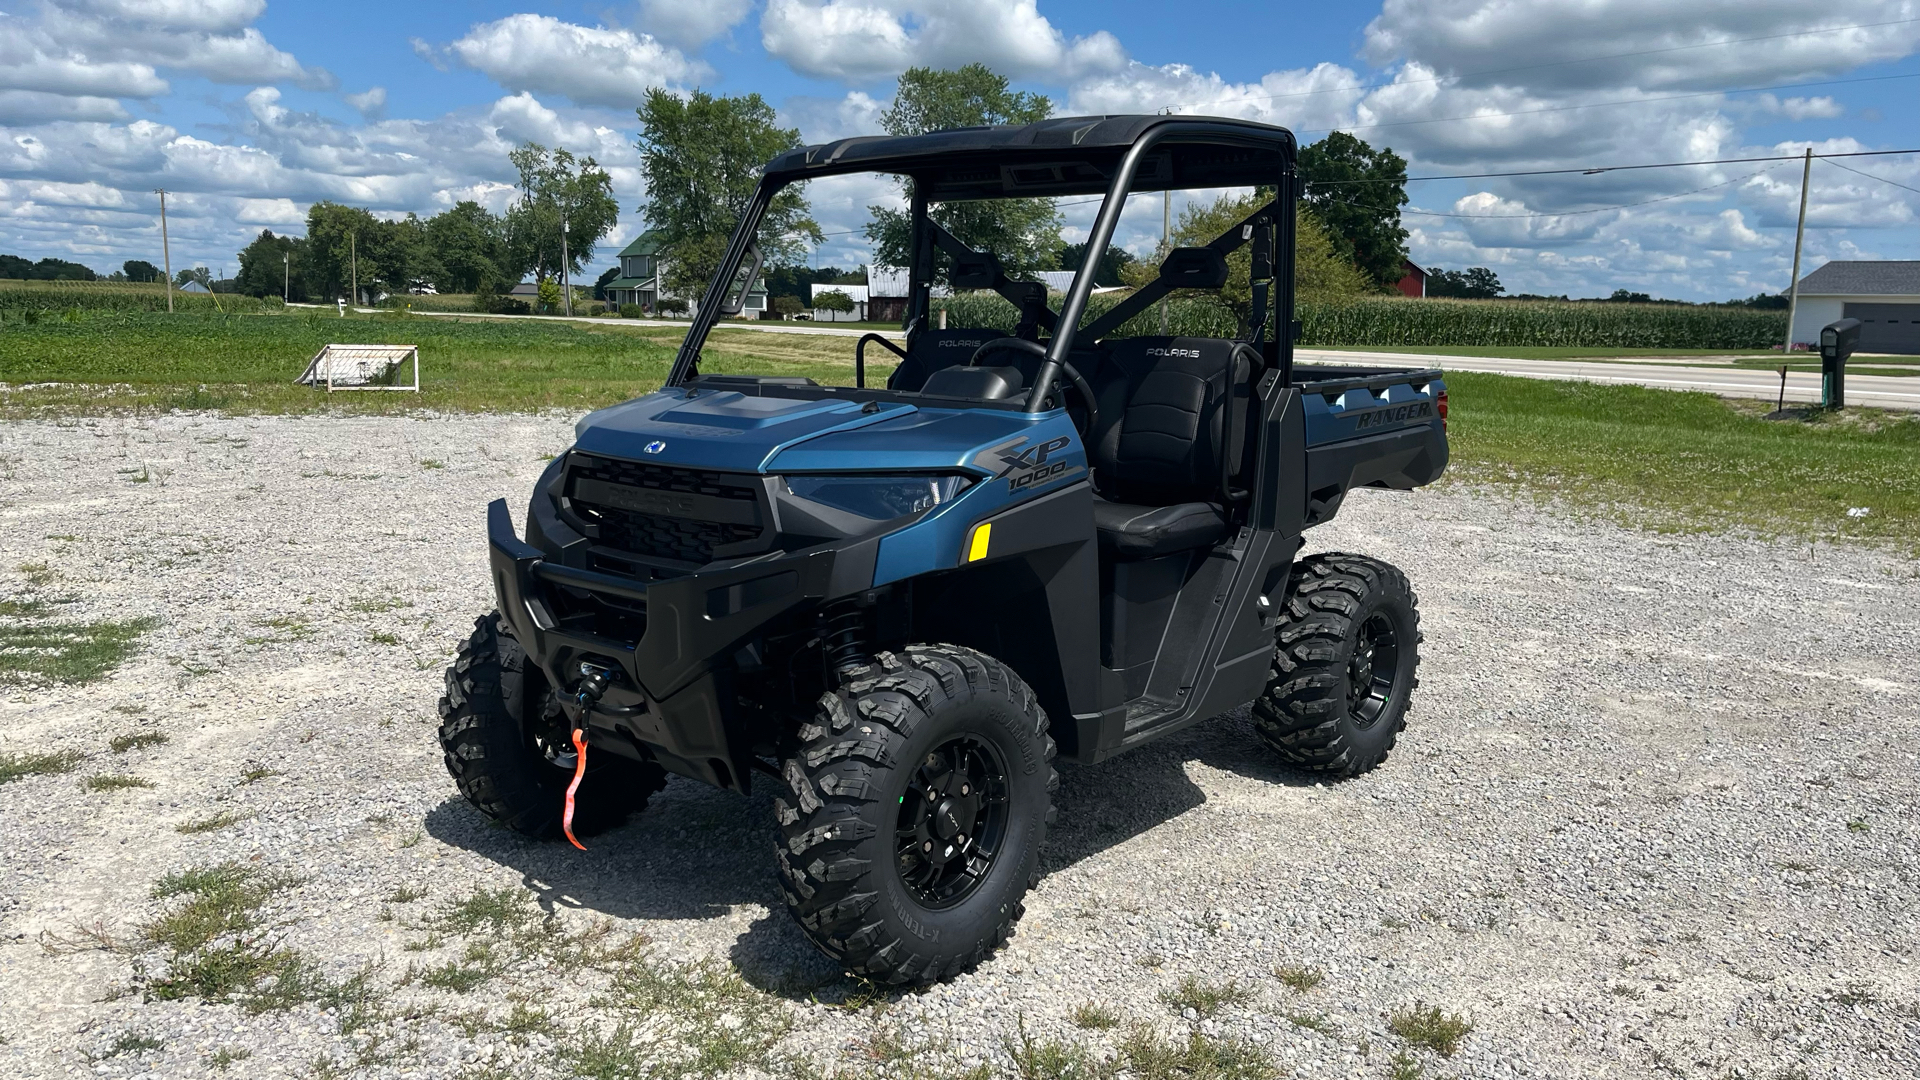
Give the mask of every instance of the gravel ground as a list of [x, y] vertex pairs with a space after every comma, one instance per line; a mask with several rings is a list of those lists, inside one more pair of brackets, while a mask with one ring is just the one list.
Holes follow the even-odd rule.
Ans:
[[[971, 977], [876, 1005], [809, 948], [782, 908], [771, 871], [769, 787], [744, 800], [675, 780], [642, 817], [578, 851], [493, 830], [456, 798], [433, 737], [441, 665], [488, 600], [482, 505], [503, 494], [519, 507], [544, 458], [568, 442], [569, 417], [231, 419], [185, 416], [16, 423], [0, 428], [0, 597], [54, 596], [61, 619], [155, 619], [141, 652], [108, 678], [79, 688], [0, 687], [0, 752], [83, 751], [76, 770], [0, 784], [0, 1071], [9, 1076], [564, 1075], [552, 1063], [621, 1016], [655, 1023], [708, 1011], [775, 1044], [774, 1070], [898, 1071], [901, 1052], [928, 1068], [1008, 1067], [1005, 1047], [1018, 1029], [1106, 1054], [1136, 1021], [1164, 1035], [1249, 1043], [1301, 1077], [1470, 1076], [1912, 1077], [1920, 1073], [1916, 820], [1920, 579], [1912, 564], [1877, 553], [1728, 537], [1641, 534], [1458, 485], [1406, 495], [1359, 492], [1311, 544], [1373, 553], [1405, 568], [1424, 602], [1425, 664], [1410, 727], [1389, 764], [1360, 781], [1325, 786], [1275, 765], [1237, 712], [1094, 768], [1065, 768], [1044, 880], [1010, 948]], [[283, 1008], [157, 999], [169, 962], [136, 929], [171, 904], [149, 898], [162, 874], [225, 862], [300, 879], [264, 901], [271, 943], [313, 960], [327, 985], [366, 970], [373, 1012], [315, 991]], [[546, 935], [435, 922], [478, 889], [514, 891], [551, 914]], [[1472, 1023], [1452, 1057], [1408, 1045], [1388, 1019], [1422, 1001]], [[617, 1012], [641, 969], [707, 979], [705, 1006]], [[1187, 977], [1251, 992], [1205, 1016], [1176, 999]], [[626, 968], [580, 943], [591, 928], [652, 941]], [[139, 775], [153, 787], [91, 791], [83, 782], [107, 772]], [[1068, 1017], [1094, 1002], [1123, 1026], [1086, 1031]], [[166, 744], [112, 753], [112, 736], [164, 732]], [[1319, 969], [1321, 985], [1299, 992], [1275, 977], [1284, 968]], [[218, 812], [242, 818], [224, 829], [177, 831]]]

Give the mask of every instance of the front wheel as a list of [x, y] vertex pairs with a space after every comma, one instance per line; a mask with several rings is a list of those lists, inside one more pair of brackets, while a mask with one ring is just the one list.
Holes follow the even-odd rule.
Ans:
[[1355, 554], [1327, 553], [1301, 560], [1291, 577], [1282, 611], [1269, 683], [1252, 709], [1256, 730], [1261, 740], [1289, 763], [1311, 770], [1350, 778], [1372, 770], [1387, 758], [1406, 722], [1405, 717], [1417, 679], [1419, 624], [1417, 601], [1403, 572], [1384, 562]]
[[813, 943], [852, 972], [890, 984], [924, 984], [957, 976], [980, 963], [1006, 942], [1023, 910], [1022, 898], [1035, 881], [1057, 781], [1046, 717], [1030, 688], [1006, 666], [977, 651], [952, 645], [913, 645], [900, 654], [884, 653], [822, 698], [815, 719], [802, 728], [799, 750], [782, 764], [786, 790], [774, 802], [779, 824], [778, 869], [789, 908]]
[[[565, 793], [575, 766], [569, 726], [538, 667], [529, 660], [502, 617], [492, 612], [478, 619], [473, 632], [445, 674], [445, 694], [439, 701], [440, 737], [446, 766], [462, 795], [486, 817], [517, 832], [546, 840], [560, 836]], [[591, 756], [576, 803], [575, 832], [584, 836], [613, 827], [645, 806], [651, 795], [663, 788], [667, 779], [661, 766], [605, 753]]]

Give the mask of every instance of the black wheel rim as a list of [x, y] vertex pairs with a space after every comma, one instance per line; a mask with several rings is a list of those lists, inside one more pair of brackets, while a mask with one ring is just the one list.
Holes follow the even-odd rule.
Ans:
[[1362, 623], [1348, 668], [1349, 684], [1349, 714], [1358, 727], [1367, 728], [1379, 721], [1390, 705], [1400, 665], [1398, 635], [1391, 619], [1384, 613], [1376, 612]]
[[920, 758], [900, 799], [896, 839], [896, 864], [902, 883], [918, 903], [929, 908], [948, 908], [966, 900], [989, 875], [1005, 839], [1009, 816], [1009, 788], [1006, 765], [996, 748], [971, 734], [952, 737]]
[[530, 726], [529, 734], [535, 750], [549, 765], [569, 774], [576, 769], [576, 751], [572, 743], [572, 727], [557, 695], [549, 690], [540, 714]]

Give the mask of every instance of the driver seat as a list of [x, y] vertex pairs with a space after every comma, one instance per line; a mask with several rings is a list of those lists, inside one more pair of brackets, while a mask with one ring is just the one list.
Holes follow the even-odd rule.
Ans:
[[993, 329], [924, 329], [915, 334], [905, 357], [895, 369], [887, 383], [888, 389], [905, 392], [922, 391], [932, 373], [955, 366], [964, 366], [979, 347], [989, 341], [1007, 335]]
[[[1234, 409], [1233, 431], [1244, 432], [1245, 397], [1236, 390], [1251, 376], [1244, 362], [1234, 359], [1233, 342], [1206, 338], [1142, 337], [1103, 342], [1105, 354], [1091, 379], [1100, 407], [1100, 424], [1088, 439], [1096, 489], [1094, 523], [1102, 551], [1118, 559], [1144, 559], [1213, 545], [1228, 535], [1231, 525], [1223, 500], [1221, 459], [1228, 408]], [[1239, 446], [1231, 450], [1238, 469]]]

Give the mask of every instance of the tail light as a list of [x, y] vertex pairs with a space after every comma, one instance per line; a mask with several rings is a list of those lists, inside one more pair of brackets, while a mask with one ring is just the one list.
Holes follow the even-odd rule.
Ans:
[[1436, 404], [1439, 417], [1442, 421], [1444, 432], [1447, 428], [1447, 422], [1449, 406], [1448, 392], [1443, 389], [1437, 394]]

